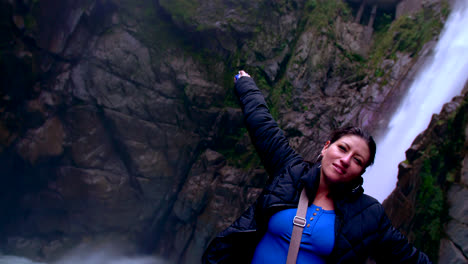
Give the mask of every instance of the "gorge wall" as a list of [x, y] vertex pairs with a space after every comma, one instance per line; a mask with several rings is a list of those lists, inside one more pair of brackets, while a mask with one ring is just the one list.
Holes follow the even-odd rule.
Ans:
[[432, 259], [438, 259], [440, 263], [466, 263], [468, 259], [467, 223], [468, 208], [465, 202], [468, 194], [467, 182], [468, 154], [468, 83], [464, 89], [461, 96], [456, 97], [450, 102], [446, 104], [439, 115], [434, 115], [427, 129], [416, 138], [411, 147], [406, 153], [407, 159], [399, 164], [398, 183], [396, 188], [383, 204], [394, 225], [405, 233], [414, 244], [429, 254]]
[[[0, 208], [3, 212], [0, 221], [0, 248], [3, 252], [47, 260], [54, 259], [77, 244], [112, 240], [127, 242], [137, 248], [162, 256], [175, 263], [197, 263], [204, 248], [214, 235], [233, 221], [256, 197], [265, 183], [266, 175], [250, 144], [232, 88], [232, 76], [242, 68], [252, 75], [266, 96], [272, 112], [288, 136], [293, 147], [308, 159], [313, 159], [329, 131], [340, 126], [354, 124], [379, 134], [435, 41], [449, 12], [446, 1], [425, 1], [409, 16], [402, 16], [395, 20], [395, 11], [377, 9], [374, 17], [365, 17], [355, 22], [360, 7], [352, 1], [277, 0], [273, 1], [109, 0], [1, 0], [0, 64], [1, 74], [0, 107]], [[404, 213], [394, 211], [387, 201], [390, 214], [412, 239], [417, 239], [409, 232], [425, 232], [424, 221], [405, 223], [397, 218]], [[420, 200], [411, 198], [411, 206], [416, 206]], [[445, 239], [441, 247], [451, 244]]]

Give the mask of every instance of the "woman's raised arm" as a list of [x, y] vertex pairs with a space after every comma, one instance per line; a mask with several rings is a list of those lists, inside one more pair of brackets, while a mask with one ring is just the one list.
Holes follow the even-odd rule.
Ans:
[[235, 83], [235, 90], [241, 104], [244, 115], [245, 123], [250, 135], [252, 141], [260, 157], [265, 168], [272, 178], [291, 162], [298, 161], [302, 161], [302, 157], [290, 147], [289, 143], [283, 132], [271, 115], [268, 108], [263, 95], [256, 85], [253, 79], [248, 76], [245, 72], [241, 71], [240, 77]]

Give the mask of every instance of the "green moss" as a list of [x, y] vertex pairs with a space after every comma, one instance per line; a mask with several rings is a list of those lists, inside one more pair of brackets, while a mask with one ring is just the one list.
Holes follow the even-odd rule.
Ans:
[[250, 144], [244, 149], [241, 147], [237, 148], [236, 146], [248, 133], [246, 127], [240, 128], [234, 128], [234, 130], [228, 131], [223, 131], [223, 136], [217, 144], [214, 150], [222, 154], [226, 159], [229, 165], [246, 170], [254, 169], [261, 166], [261, 162], [253, 146]]
[[333, 30], [331, 26], [335, 24], [334, 23], [338, 17], [347, 21], [351, 20], [352, 14], [350, 7], [343, 1], [339, 0], [308, 0], [305, 5], [305, 10], [308, 14], [307, 13], [308, 20], [308, 24], [313, 27], [320, 29], [320, 30], [327, 29], [331, 32]]
[[129, 23], [126, 21], [131, 21], [132, 24], [135, 23], [138, 30], [130, 31], [133, 36], [150, 48], [152, 55], [153, 61], [158, 61], [167, 51], [174, 47], [180, 47], [189, 41], [184, 38], [186, 37], [175, 25], [163, 17], [161, 10], [150, 1], [120, 0], [119, 14], [123, 23]]
[[171, 13], [172, 17], [176, 20], [177, 20], [190, 24], [195, 13], [199, 5], [198, 1], [194, 0], [176, 0], [178, 1], [170, 0], [159, 0], [159, 4]]
[[375, 70], [374, 75], [376, 77], [381, 77], [383, 76], [385, 72], [380, 68], [379, 68]]
[[[238, 68], [239, 69], [245, 69], [242, 67], [240, 68], [232, 66], [232, 64], [226, 64], [227, 68], [224, 73], [223, 76], [223, 86], [227, 89], [223, 104], [226, 107], [230, 107], [239, 108], [240, 106], [239, 102], [234, 90], [234, 77], [237, 73]], [[239, 58], [239, 53], [236, 53], [231, 57], [230, 62], [235, 64], [235, 66]]]
[[32, 14], [29, 14], [24, 17], [24, 23], [26, 30], [33, 31], [37, 29], [37, 23], [35, 19]]
[[[233, 55], [229, 60], [223, 82], [227, 90], [224, 102], [225, 106], [235, 107], [239, 107], [238, 100], [234, 92], [233, 76], [237, 71], [233, 69], [243, 69], [250, 73], [254, 78], [258, 88], [267, 94], [266, 100], [268, 104], [269, 110], [273, 117], [277, 119], [279, 115], [279, 108], [282, 107], [288, 106], [292, 93], [292, 85], [288, 82], [284, 80], [281, 80], [274, 86], [269, 83], [262, 69], [258, 67], [252, 67], [248, 66], [242, 67], [233, 66], [229, 63], [237, 63], [241, 55]], [[253, 146], [249, 144], [246, 150], [240, 150], [235, 147], [241, 139], [242, 140], [246, 135], [248, 131], [244, 128], [241, 128], [235, 131], [224, 131], [220, 134], [224, 135], [220, 142], [216, 144], [217, 146], [215, 150], [223, 154], [226, 158], [229, 164], [243, 169], [248, 170], [261, 166], [261, 162]]]
[[420, 175], [421, 179], [421, 183], [418, 194], [418, 202], [416, 206], [415, 221], [415, 226], [422, 227], [415, 230], [415, 246], [428, 254], [431, 259], [438, 259], [437, 255], [441, 238], [443, 233], [443, 223], [447, 222], [445, 208], [448, 206], [445, 205], [442, 187], [437, 182], [437, 181], [433, 175], [432, 165], [433, 159], [431, 158], [424, 161], [424, 165]]
[[[231, 84], [229, 85], [224, 87], [229, 87], [229, 88], [226, 93], [223, 104], [226, 107], [230, 107], [239, 108], [240, 106], [240, 105], [234, 91], [233, 84]], [[232, 76], [229, 76], [229, 78], [232, 78]]]
[[21, 11], [22, 17], [23, 15], [24, 28], [26, 32], [26, 34], [33, 35], [37, 34], [38, 30], [38, 26], [37, 22], [36, 17], [38, 17], [40, 10], [40, 2], [37, 0], [35, 1], [31, 1], [31, 2], [22, 8], [26, 8], [25, 9]]
[[157, 15], [154, 8], [147, 8], [145, 9], [144, 10], [144, 17], [149, 18], [155, 17]]
[[424, 9], [412, 16], [403, 16], [394, 21], [390, 26], [384, 22], [375, 30], [375, 40], [370, 56], [371, 60], [371, 64], [375, 66], [385, 59], [390, 58], [394, 58], [397, 51], [406, 52], [413, 55], [419, 52], [423, 45], [435, 36], [439, 34], [443, 26], [442, 21], [445, 18], [439, 13], [435, 13], [435, 11], [431, 9]]
[[444, 133], [445, 137], [438, 142], [435, 142], [426, 148], [423, 154], [423, 165], [420, 174], [421, 180], [421, 184], [418, 191], [418, 201], [415, 206], [414, 229], [413, 229], [415, 236], [414, 244], [419, 248], [429, 255], [430, 259], [438, 259], [438, 255], [440, 239], [444, 236], [443, 229], [444, 224], [449, 220], [447, 211], [449, 207], [446, 203], [444, 194], [453, 182], [458, 182], [461, 168], [461, 161], [464, 156], [464, 144], [465, 136], [464, 134], [465, 128], [468, 123], [468, 99], [467, 97], [455, 113], [449, 116], [444, 128], [444, 124], [437, 124], [441, 129], [445, 129]]
[[[333, 70], [333, 76], [339, 76], [343, 79], [343, 83], [350, 83], [358, 81], [364, 79], [367, 73], [367, 60], [363, 56], [353, 52], [351, 52], [336, 42], [334, 42], [335, 48], [336, 46], [339, 51], [336, 56], [340, 58], [340, 62]], [[329, 66], [320, 64], [316, 66], [319, 66], [322, 70]]]
[[334, 42], [333, 43], [337, 49], [341, 52], [346, 59], [352, 62], [359, 62], [359, 63], [367, 61], [364, 56], [361, 55], [353, 52], [351, 52], [345, 48], [340, 44], [335, 41], [333, 41], [335, 37], [333, 34], [333, 36], [329, 36], [329, 39]]
[[391, 73], [386, 72], [379, 67], [382, 61], [386, 59], [397, 60], [397, 52], [402, 52], [415, 56], [422, 49], [423, 45], [440, 33], [443, 26], [442, 21], [445, 20], [448, 14], [448, 3], [445, 1], [441, 3], [442, 7], [442, 11], [437, 13], [434, 9], [426, 8], [411, 16], [403, 16], [397, 19], [392, 22], [393, 15], [386, 13], [379, 13], [374, 24], [374, 38], [373, 45], [366, 61], [361, 62], [361, 68], [366, 69], [366, 72], [374, 72], [373, 77], [378, 78], [384, 77], [384, 82], [388, 84], [388, 77], [385, 76]]
[[305, 10], [309, 12], [310, 12], [316, 8], [317, 6], [317, 1], [315, 0], [308, 0], [305, 5]]
[[378, 12], [373, 26], [375, 31], [380, 32], [387, 32], [394, 19], [394, 17], [393, 13], [381, 13], [380, 15]]
[[449, 2], [443, 2], [442, 4], [441, 15], [446, 18], [446, 16], [447, 18], [450, 12], [450, 7], [448, 3]]
[[290, 107], [290, 102], [292, 95], [292, 85], [284, 78], [274, 85], [270, 85], [266, 79], [265, 75], [260, 75], [261, 77], [256, 80], [258, 87], [263, 90], [269, 93], [268, 97], [266, 98], [270, 112], [275, 120], [280, 119], [279, 113], [279, 109], [283, 107]]
[[249, 170], [257, 168], [261, 166], [261, 162], [259, 157], [253, 147], [249, 147], [246, 152], [237, 152], [234, 148], [222, 149], [218, 150], [226, 159], [229, 165], [248, 171]]

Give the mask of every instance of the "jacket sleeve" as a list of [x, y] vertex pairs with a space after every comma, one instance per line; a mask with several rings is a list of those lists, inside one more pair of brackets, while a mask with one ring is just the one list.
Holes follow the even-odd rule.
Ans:
[[381, 218], [380, 232], [381, 238], [380, 243], [378, 244], [376, 252], [374, 252], [373, 256], [378, 263], [404, 263], [421, 264], [432, 263], [429, 259], [427, 255], [422, 252], [409, 243], [407, 239], [403, 234], [393, 227], [390, 221], [383, 210], [383, 207], [381, 207], [382, 211]]
[[257, 87], [252, 78], [248, 77], [242, 77], [237, 81], [235, 86], [237, 95], [240, 101], [244, 115], [245, 123], [250, 135], [251, 140], [259, 155], [265, 168], [270, 176], [274, 176], [291, 161], [298, 160], [302, 160], [302, 157], [291, 148], [287, 139], [270, 113], [264, 98], [261, 92]]
[[255, 219], [255, 214], [256, 202], [248, 208], [236, 221], [223, 231], [216, 236], [207, 247], [202, 257], [202, 264], [229, 264], [250, 263], [257, 245], [260, 239], [257, 231], [256, 233], [257, 225]]

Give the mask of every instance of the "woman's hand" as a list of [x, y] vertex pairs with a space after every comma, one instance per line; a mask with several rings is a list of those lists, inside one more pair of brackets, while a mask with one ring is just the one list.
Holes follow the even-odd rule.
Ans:
[[234, 83], [236, 83], [236, 81], [242, 77], [250, 77], [250, 75], [244, 71], [242, 70], [240, 70], [236, 76], [234, 78]]

